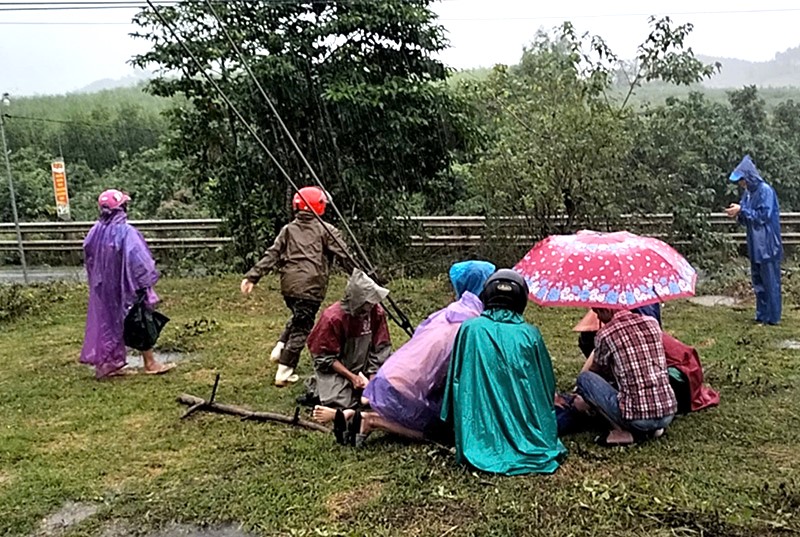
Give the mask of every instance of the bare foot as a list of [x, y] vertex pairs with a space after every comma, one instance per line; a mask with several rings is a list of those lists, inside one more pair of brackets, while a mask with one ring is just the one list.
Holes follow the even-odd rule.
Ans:
[[156, 363], [155, 365], [149, 368], [145, 368], [145, 373], [149, 375], [158, 375], [163, 374], [175, 368], [177, 364], [166, 364]]
[[376, 421], [380, 417], [374, 412], [362, 412], [362, 420], [360, 430], [360, 434], [365, 435], [369, 435], [376, 427]]
[[634, 443], [634, 439], [632, 434], [630, 432], [621, 430], [614, 429], [610, 432], [606, 438], [605, 443], [609, 445], [629, 445]]
[[312, 415], [313, 420], [321, 424], [325, 424], [330, 423], [334, 419], [336, 411], [335, 409], [318, 405], [313, 408]]
[[[325, 424], [332, 422], [335, 419], [336, 409], [319, 405], [314, 407], [312, 414], [312, 419], [318, 423]], [[347, 422], [351, 420], [355, 413], [354, 409], [346, 409], [342, 411]]]
[[576, 394], [573, 400], [573, 405], [575, 409], [582, 413], [587, 414], [593, 414], [592, 408], [581, 396]]

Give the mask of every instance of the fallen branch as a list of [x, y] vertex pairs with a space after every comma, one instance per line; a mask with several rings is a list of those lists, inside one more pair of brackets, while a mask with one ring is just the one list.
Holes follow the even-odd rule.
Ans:
[[212, 401], [210, 402], [198, 397], [187, 394], [182, 394], [176, 399], [180, 403], [186, 405], [197, 410], [202, 410], [215, 413], [239, 416], [248, 421], [270, 421], [299, 426], [306, 429], [326, 433], [330, 433], [332, 430], [318, 423], [300, 419], [297, 413], [294, 417], [276, 413], [252, 411], [245, 408], [234, 405], [216, 403]]

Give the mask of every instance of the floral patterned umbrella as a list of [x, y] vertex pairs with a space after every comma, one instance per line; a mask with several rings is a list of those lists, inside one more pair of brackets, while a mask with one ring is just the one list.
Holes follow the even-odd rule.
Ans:
[[619, 309], [627, 309], [694, 295], [697, 275], [695, 269], [671, 246], [655, 238], [638, 236], [628, 232], [603, 233], [592, 231], [581, 231], [573, 235], [551, 236], [540, 242], [513, 268], [525, 278], [529, 288], [531, 300], [543, 306], [600, 307]]

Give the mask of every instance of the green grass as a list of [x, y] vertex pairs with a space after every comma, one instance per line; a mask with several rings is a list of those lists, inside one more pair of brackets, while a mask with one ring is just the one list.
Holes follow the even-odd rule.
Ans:
[[[709, 309], [680, 302], [664, 307], [665, 327], [684, 341], [699, 346], [709, 382], [723, 394], [721, 407], [679, 419], [664, 439], [626, 450], [597, 448], [587, 434], [565, 438], [569, 459], [555, 475], [506, 478], [478, 473], [456, 466], [449, 454], [375, 434], [364, 451], [340, 448], [326, 435], [270, 424], [245, 423], [231, 417], [201, 414], [183, 422], [175, 397], [183, 392], [207, 397], [216, 371], [223, 374], [218, 400], [291, 414], [302, 386], [281, 390], [271, 387], [273, 371], [266, 358], [287, 316], [274, 279], [265, 279], [251, 298], [239, 296], [237, 277], [166, 280], [159, 285], [164, 311], [173, 318], [162, 340], [162, 347], [195, 353], [174, 372], [159, 378], [133, 377], [97, 382], [89, 369], [77, 364], [85, 313], [85, 287], [58, 288], [59, 297], [26, 317], [0, 325], [0, 508], [0, 535], [27, 535], [34, 531], [42, 518], [70, 500], [100, 503], [100, 513], [67, 531], [69, 536], [98, 535], [109, 525], [127, 522], [135, 533], [145, 533], [173, 522], [203, 524], [232, 523], [254, 533], [270, 535], [593, 535], [782, 535], [800, 531], [800, 351], [778, 350], [777, 341], [800, 336], [798, 311], [789, 310], [781, 327], [768, 328], [751, 325], [752, 310]], [[560, 388], [569, 389], [581, 362], [572, 328], [582, 311], [529, 307], [528, 319], [540, 326], [554, 359]], [[417, 321], [449, 300], [444, 280], [394, 281], [393, 293]], [[340, 297], [343, 281], [338, 278], [328, 296]], [[310, 373], [309, 358], [304, 355], [300, 373]], [[396, 346], [406, 340], [393, 328]]]

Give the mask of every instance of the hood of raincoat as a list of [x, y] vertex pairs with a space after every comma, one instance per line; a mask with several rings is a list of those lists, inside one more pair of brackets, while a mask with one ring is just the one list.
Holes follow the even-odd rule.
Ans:
[[453, 264], [449, 272], [449, 276], [453, 287], [456, 293], [457, 298], [460, 299], [465, 292], [469, 292], [476, 296], [479, 296], [484, 286], [486, 280], [495, 272], [496, 268], [494, 264], [484, 261], [470, 260]]
[[741, 162], [730, 175], [729, 180], [732, 182], [737, 182], [741, 179], [744, 179], [748, 190], [752, 192], [756, 190], [759, 184], [764, 182], [749, 154], [745, 156]]
[[380, 286], [359, 269], [354, 269], [345, 289], [345, 294], [341, 304], [342, 309], [349, 315], [353, 315], [360, 311], [362, 307], [368, 304], [373, 306], [383, 301], [389, 295], [389, 290]]
[[461, 323], [469, 319], [480, 315], [483, 311], [483, 305], [478, 296], [469, 291], [464, 291], [459, 300], [450, 304], [445, 309], [445, 318], [450, 323]]

